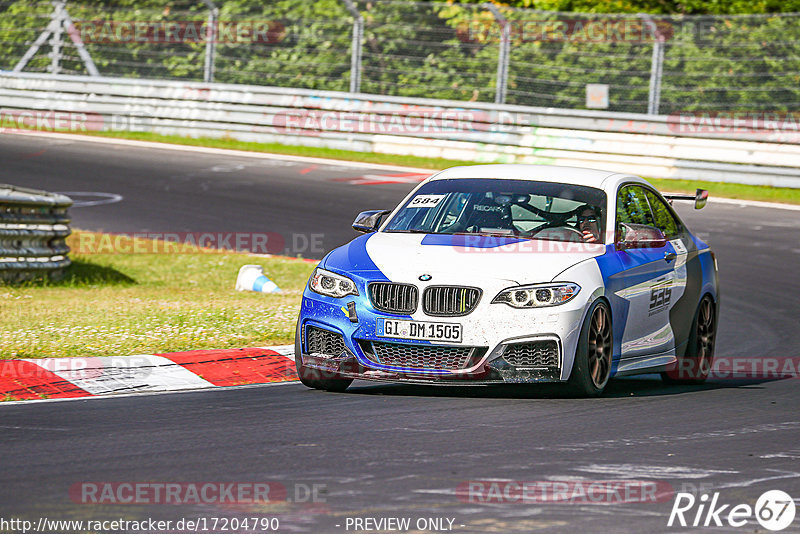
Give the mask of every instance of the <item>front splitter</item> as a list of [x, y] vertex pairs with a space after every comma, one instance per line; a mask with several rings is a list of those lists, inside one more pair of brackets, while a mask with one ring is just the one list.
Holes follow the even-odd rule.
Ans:
[[369, 368], [363, 365], [353, 355], [342, 358], [324, 358], [313, 355], [302, 355], [302, 361], [305, 368], [317, 370], [324, 373], [334, 374], [339, 378], [387, 382], [450, 386], [477, 386], [484, 385], [552, 383], [563, 382], [560, 378], [560, 369], [539, 370], [535, 369], [515, 369], [504, 362], [499, 366], [495, 367], [492, 362], [483, 365], [481, 369], [473, 373], [454, 375], [429, 374], [422, 372], [393, 372]]

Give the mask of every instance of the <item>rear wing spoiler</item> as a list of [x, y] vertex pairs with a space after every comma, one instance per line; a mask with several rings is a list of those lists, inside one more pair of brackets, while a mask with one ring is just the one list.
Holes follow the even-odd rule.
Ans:
[[664, 198], [668, 200], [671, 205], [674, 200], [683, 201], [694, 201], [695, 205], [695, 209], [702, 209], [707, 203], [709, 192], [703, 189], [697, 189], [695, 195], [687, 194], [663, 194]]

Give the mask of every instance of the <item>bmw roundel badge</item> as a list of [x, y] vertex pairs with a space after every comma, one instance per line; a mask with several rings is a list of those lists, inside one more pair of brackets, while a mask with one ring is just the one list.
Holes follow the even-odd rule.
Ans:
[[420, 275], [418, 279], [421, 281], [428, 281], [432, 279], [432, 276], [429, 274], [422, 274], [424, 275]]

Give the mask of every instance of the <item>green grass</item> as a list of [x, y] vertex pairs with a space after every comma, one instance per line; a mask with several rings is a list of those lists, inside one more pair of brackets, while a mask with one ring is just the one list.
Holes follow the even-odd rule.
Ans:
[[703, 181], [679, 180], [647, 178], [661, 192], [694, 193], [697, 188], [708, 189], [710, 198], [716, 197], [794, 204], [800, 204], [800, 189], [763, 186], [758, 186], [730, 183]]
[[[468, 161], [362, 152], [335, 149], [286, 145], [274, 143], [262, 143], [244, 142], [231, 139], [197, 138], [155, 134], [144, 132], [90, 132], [91, 135], [177, 144], [270, 153], [324, 158], [371, 163], [415, 167], [436, 170], [458, 165], [475, 165], [475, 161]], [[694, 193], [696, 188], [709, 189], [711, 197], [715, 196], [740, 199], [800, 204], [800, 189], [749, 185], [704, 181], [680, 180], [648, 178], [660, 191]]]
[[[47, 280], [0, 287], [0, 359], [17, 358], [130, 355], [214, 348], [237, 348], [291, 343], [294, 339], [294, 326], [304, 285], [314, 267], [314, 263], [288, 258], [269, 258], [185, 248], [176, 254], [107, 254], [73, 255], [73, 263], [62, 280], [57, 282]], [[258, 264], [264, 267], [264, 272], [283, 289], [282, 295], [235, 291], [234, 287], [239, 268], [246, 264]], [[84, 232], [77, 231], [69, 238], [73, 246]]]
[[459, 165], [473, 165], [477, 162], [459, 160], [362, 152], [319, 147], [313, 147], [294, 145], [287, 145], [276, 143], [264, 143], [246, 142], [228, 138], [210, 138], [202, 137], [196, 138], [171, 135], [164, 135], [145, 132], [119, 132], [94, 131], [80, 133], [84, 135], [89, 135], [175, 144], [278, 154], [323, 158], [379, 164], [394, 165], [413, 167], [436, 170]]

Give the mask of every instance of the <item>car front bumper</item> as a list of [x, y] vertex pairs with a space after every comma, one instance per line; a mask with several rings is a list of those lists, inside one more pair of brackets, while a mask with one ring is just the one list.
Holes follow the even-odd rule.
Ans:
[[[411, 316], [401, 316], [379, 312], [363, 297], [336, 299], [320, 295], [305, 289], [298, 326], [299, 350], [296, 355], [306, 368], [341, 377], [365, 380], [451, 385], [559, 382], [568, 379], [586, 306], [583, 299], [560, 306], [537, 309], [516, 309], [504, 304], [492, 304], [486, 299], [469, 315], [460, 317], [430, 317], [418, 312]], [[377, 319], [387, 318], [462, 324], [463, 330], [462, 344], [389, 338], [378, 335]], [[401, 351], [414, 351], [423, 348], [434, 354], [456, 348], [464, 350], [472, 349], [467, 363], [456, 368], [435, 368], [429, 365], [398, 365], [377, 357], [374, 347], [387, 345]], [[519, 365], [519, 361], [507, 356], [512, 353], [511, 347], [541, 346], [542, 342], [557, 350], [556, 364], [550, 356], [547, 365]], [[342, 338], [335, 343], [336, 350], [310, 351], [307, 336], [310, 328], [320, 329]], [[346, 306], [350, 301], [355, 308], [355, 318], [351, 316]]]

